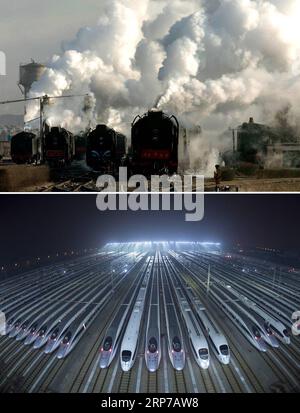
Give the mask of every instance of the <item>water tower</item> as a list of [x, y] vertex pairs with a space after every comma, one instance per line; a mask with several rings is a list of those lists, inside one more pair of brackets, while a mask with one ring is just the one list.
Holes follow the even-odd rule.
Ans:
[[33, 59], [32, 62], [28, 64], [21, 64], [20, 66], [20, 70], [19, 85], [21, 90], [25, 97], [25, 99], [27, 98], [32, 85], [34, 82], [39, 80], [43, 74], [46, 68], [43, 64], [36, 63]]

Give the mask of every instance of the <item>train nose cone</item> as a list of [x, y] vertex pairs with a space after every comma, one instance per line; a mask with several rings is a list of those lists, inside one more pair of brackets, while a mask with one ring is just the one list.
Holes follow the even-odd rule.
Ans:
[[153, 372], [157, 371], [158, 367], [158, 357], [148, 357], [148, 362], [147, 364], [149, 372]]
[[65, 345], [61, 345], [57, 354], [57, 358], [60, 359], [64, 358], [65, 357], [66, 357], [68, 349], [68, 346]]
[[21, 341], [28, 335], [28, 331], [22, 331], [20, 332], [19, 332], [16, 338], [17, 341]]
[[125, 372], [129, 372], [130, 370], [130, 363], [124, 362], [122, 362], [121, 365], [123, 371]]
[[173, 363], [172, 363], [175, 369], [175, 370], [180, 371], [184, 369], [185, 361], [183, 355], [182, 357], [174, 356], [173, 357]]
[[222, 364], [227, 365], [230, 363], [229, 357], [227, 356], [222, 356], [220, 361], [221, 361]]
[[16, 337], [19, 331], [17, 328], [14, 328], [10, 331], [9, 336], [11, 338], [12, 338]]
[[47, 345], [44, 352], [45, 354], [49, 354], [55, 350], [55, 342], [51, 340], [50, 340]]
[[33, 348], [35, 349], [39, 349], [45, 344], [45, 340], [44, 339], [39, 337], [35, 342]]
[[201, 363], [201, 367], [204, 369], [208, 369], [209, 365], [209, 361], [202, 361]]
[[279, 347], [279, 343], [275, 336], [271, 335], [272, 336], [269, 336], [271, 346], [275, 348], [278, 348]]
[[6, 325], [6, 335], [10, 335], [9, 334], [13, 327], [13, 324], [11, 322], [7, 322]]
[[102, 352], [100, 358], [99, 365], [101, 369], [103, 369], [107, 368], [109, 364], [109, 360], [110, 354], [105, 354], [107, 353]]
[[258, 343], [259, 345], [260, 351], [265, 352], [267, 351], [267, 345], [265, 341], [261, 338]]
[[31, 333], [31, 334], [28, 335], [24, 343], [25, 345], [29, 345], [33, 343], [32, 342], [36, 339], [36, 336], [35, 335]]

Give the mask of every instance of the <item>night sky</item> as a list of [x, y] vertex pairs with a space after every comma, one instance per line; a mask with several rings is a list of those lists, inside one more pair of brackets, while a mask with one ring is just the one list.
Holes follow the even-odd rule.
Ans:
[[225, 194], [205, 195], [205, 219], [197, 223], [185, 222], [184, 213], [172, 212], [121, 212], [99, 212], [96, 207], [96, 196], [84, 194], [58, 195], [0, 195], [0, 228], [1, 232], [0, 243], [0, 264], [53, 253], [67, 249], [80, 249], [97, 247], [107, 242], [145, 240], [182, 240], [217, 241], [227, 245], [239, 243], [248, 246], [264, 246], [282, 249], [294, 249], [299, 247], [300, 209], [300, 195], [245, 195]]

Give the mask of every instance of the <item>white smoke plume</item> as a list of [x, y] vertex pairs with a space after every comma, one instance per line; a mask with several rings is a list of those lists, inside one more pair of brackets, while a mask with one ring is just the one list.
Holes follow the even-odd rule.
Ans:
[[[300, 0], [176, 0], [172, 1], [146, 0], [139, 1], [127, 0], [107, 0], [105, 9], [96, 26], [81, 28], [73, 42], [63, 43], [63, 50], [59, 56], [53, 56], [47, 63], [48, 68], [40, 81], [34, 84], [31, 91], [32, 96], [48, 95], [55, 96], [90, 93], [94, 100], [93, 114], [95, 122], [106, 123], [126, 133], [130, 131], [130, 125], [135, 115], [144, 113], [158, 101], [158, 107], [179, 117], [180, 121], [187, 125], [201, 125], [203, 130], [202, 139], [208, 140], [206, 148], [220, 149], [219, 136], [230, 127], [234, 127], [252, 116], [259, 122], [267, 122], [274, 118], [274, 114], [288, 104], [291, 108], [290, 114], [299, 120], [300, 94]], [[46, 110], [52, 124], [61, 124], [71, 129], [84, 129], [89, 121], [83, 110], [83, 97], [57, 101]], [[28, 118], [32, 119], [38, 114], [35, 103], [28, 107]]]

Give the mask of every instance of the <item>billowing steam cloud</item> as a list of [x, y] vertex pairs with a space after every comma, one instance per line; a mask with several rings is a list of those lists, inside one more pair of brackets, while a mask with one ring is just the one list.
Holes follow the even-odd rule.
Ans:
[[[289, 115], [298, 121], [300, 93], [300, 4], [298, 0], [189, 0], [159, 1], [107, 0], [104, 12], [95, 27], [81, 28], [73, 42], [63, 44], [62, 55], [52, 57], [47, 64], [48, 68], [40, 81], [33, 85], [31, 94], [35, 96], [46, 94], [58, 97], [66, 93], [79, 94], [90, 93], [93, 99], [88, 113], [83, 110], [83, 98], [63, 100], [47, 108], [47, 115], [52, 123], [59, 123], [73, 130], [86, 128], [93, 112], [93, 122], [102, 122], [128, 133], [133, 116], [152, 107], [156, 102], [158, 107], [168, 112], [176, 114], [187, 126], [201, 125], [203, 130], [202, 140], [208, 142], [213, 154], [224, 144], [219, 139], [220, 134], [231, 126], [235, 126], [253, 115], [257, 121], [271, 121], [276, 113], [284, 107], [290, 107]], [[36, 116], [37, 107], [33, 104], [28, 109], [28, 119]], [[203, 148], [203, 141], [198, 147]]]

